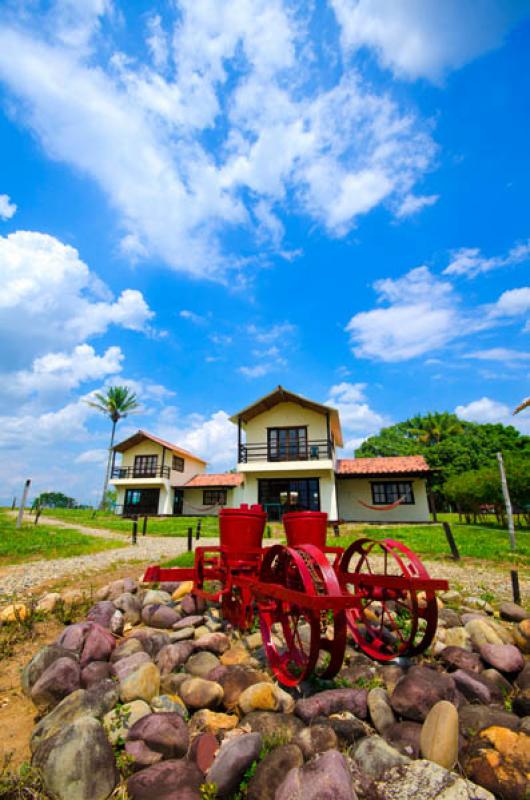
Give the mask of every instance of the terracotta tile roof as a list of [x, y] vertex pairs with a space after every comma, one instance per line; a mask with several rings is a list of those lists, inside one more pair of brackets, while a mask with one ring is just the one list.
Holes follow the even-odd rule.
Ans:
[[243, 481], [243, 475], [238, 473], [200, 473], [191, 478], [184, 486], [184, 488], [203, 487], [232, 487], [239, 486]]
[[335, 472], [338, 476], [359, 475], [407, 474], [414, 473], [428, 473], [430, 469], [423, 456], [418, 455], [414, 456], [386, 457], [343, 459], [337, 460]]
[[136, 433], [125, 440], [113, 446], [113, 449], [118, 452], [124, 452], [144, 440], [147, 439], [159, 444], [177, 454], [187, 456], [194, 460], [204, 464], [208, 464], [205, 460], [194, 454], [175, 444], [142, 430], [138, 430]]

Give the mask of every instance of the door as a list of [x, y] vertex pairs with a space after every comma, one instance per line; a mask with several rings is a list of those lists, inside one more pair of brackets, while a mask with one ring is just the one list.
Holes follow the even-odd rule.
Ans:
[[158, 456], [156, 455], [140, 455], [135, 457], [133, 477], [156, 477]]
[[128, 515], [143, 514], [158, 515], [160, 489], [148, 489], [127, 489], [125, 496], [123, 514]]
[[179, 489], [174, 489], [173, 515], [182, 515], [183, 507], [183, 490]]
[[258, 501], [265, 509], [270, 520], [279, 520], [288, 511], [308, 510], [315, 511], [320, 511], [319, 478], [288, 478], [286, 479], [258, 479]]

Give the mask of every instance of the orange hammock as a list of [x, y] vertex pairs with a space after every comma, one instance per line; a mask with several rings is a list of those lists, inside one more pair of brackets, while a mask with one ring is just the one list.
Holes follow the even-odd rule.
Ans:
[[390, 504], [386, 505], [379, 505], [375, 506], [367, 504], [363, 500], [359, 499], [356, 501], [361, 505], [366, 508], [370, 510], [379, 511], [389, 511], [395, 508], [403, 502], [406, 498], [405, 494], [397, 500]]

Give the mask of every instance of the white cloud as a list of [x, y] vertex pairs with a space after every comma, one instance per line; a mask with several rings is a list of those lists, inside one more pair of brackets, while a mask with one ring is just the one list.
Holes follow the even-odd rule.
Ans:
[[207, 321], [205, 317], [198, 314], [190, 310], [186, 309], [182, 309], [179, 313], [180, 317], [189, 321], [197, 325], [204, 325]]
[[522, 263], [530, 258], [530, 239], [512, 247], [505, 256], [498, 256], [486, 258], [482, 254], [479, 248], [461, 248], [453, 253], [451, 262], [443, 272], [447, 275], [461, 275], [469, 278], [473, 278], [482, 273], [488, 272], [495, 269]]
[[526, 0], [483, 0], [479, 3], [461, 0], [380, 0], [330, 0], [342, 29], [342, 43], [345, 50], [355, 50], [364, 46], [374, 49], [382, 66], [390, 68], [397, 76], [413, 79], [423, 76], [437, 83], [449, 70], [458, 68], [485, 52], [500, 45], [511, 26], [528, 13], [530, 7]]
[[88, 436], [85, 424], [91, 410], [81, 397], [59, 409], [39, 414], [32, 414], [24, 411], [17, 415], [8, 415], [0, 416], [0, 447], [9, 448], [13, 447], [18, 448], [31, 447], [36, 451], [43, 446], [52, 445], [57, 445], [61, 443], [86, 440]]
[[252, 379], [262, 377], [270, 372], [274, 369], [275, 365], [272, 363], [266, 363], [264, 364], [259, 364], [252, 366], [243, 366], [239, 367], [239, 372], [248, 378]]
[[506, 364], [530, 360], [530, 353], [503, 347], [496, 347], [494, 348], [486, 349], [468, 353], [466, 357], [480, 360], [499, 361], [505, 362]]
[[366, 383], [356, 383], [342, 382], [331, 387], [325, 404], [337, 408], [340, 415], [341, 424], [345, 437], [344, 448], [349, 451], [355, 450], [367, 437], [379, 431], [382, 427], [391, 424], [389, 418], [373, 410], [367, 401], [366, 394]]
[[[229, 421], [229, 416], [224, 410], [219, 410], [206, 417], [198, 414], [176, 421], [169, 419], [168, 423], [158, 428], [155, 432], [164, 438], [180, 445], [191, 452], [207, 460], [210, 470], [231, 468], [235, 465], [237, 454], [237, 428]], [[178, 414], [177, 409], [172, 409], [174, 417]]]
[[507, 317], [514, 316], [518, 316], [524, 314], [530, 310], [530, 287], [523, 287], [506, 291], [500, 296], [498, 300], [492, 308], [491, 313], [495, 316], [503, 316]]
[[434, 205], [439, 200], [439, 195], [424, 195], [416, 196], [412, 194], [408, 194], [398, 208], [395, 215], [400, 219], [415, 215], [424, 208]]
[[100, 448], [98, 449], [91, 449], [81, 452], [75, 459], [75, 463], [82, 464], [88, 464], [103, 465], [107, 463], [109, 451], [106, 449]]
[[0, 295], [0, 340], [2, 344], [4, 366], [25, 366], [30, 359], [58, 349], [79, 344], [88, 337], [103, 333], [113, 324], [137, 331], [145, 330], [153, 315], [140, 292], [126, 288], [115, 301], [110, 292], [79, 257], [75, 249], [46, 234], [24, 231], [18, 231], [0, 239], [0, 281], [3, 289]]
[[[176, 269], [212, 279], [249, 263], [249, 256], [224, 251], [224, 234], [236, 227], [251, 232], [250, 256], [267, 249], [262, 237], [268, 237], [270, 249], [285, 257], [281, 213], [302, 212], [337, 236], [354, 228], [358, 216], [385, 202], [396, 208], [431, 164], [435, 149], [427, 125], [388, 96], [372, 90], [355, 70], [346, 68], [333, 85], [320, 80], [311, 54], [314, 43], [304, 8], [297, 12], [283, 0], [234, 0], [228, 5], [205, 0], [180, 0], [164, 29], [157, 16], [150, 16], [147, 45], [154, 63], [142, 63], [114, 50], [111, 38], [99, 36], [102, 15], [110, 13], [110, 4], [91, 0], [83, 14], [72, 0], [59, 3], [64, 13], [40, 14], [36, 5], [18, 27], [0, 26], [0, 78], [18, 100], [19, 116], [38, 138], [50, 157], [68, 164], [97, 183], [119, 214], [123, 228], [123, 248], [135, 258], [157, 257]], [[171, 80], [164, 74], [168, 63], [174, 62]], [[218, 143], [206, 150], [205, 135]]]
[[17, 208], [16, 204], [12, 203], [10, 197], [6, 194], [0, 194], [0, 220], [7, 220], [12, 218], [16, 212]]
[[440, 348], [461, 333], [457, 303], [451, 284], [440, 280], [430, 272], [427, 267], [423, 266], [412, 270], [400, 278], [379, 280], [373, 285], [380, 302], [388, 302], [389, 306], [353, 315], [345, 329], [349, 333], [353, 351], [356, 356], [391, 362], [406, 360]]
[[[530, 417], [522, 415], [513, 416], [512, 409], [505, 403], [497, 401], [485, 396], [479, 399], [464, 405], [457, 406], [454, 413], [460, 418], [471, 422], [512, 425], [525, 434], [530, 434]], [[520, 397], [517, 397], [513, 405], [515, 406], [520, 401]]]
[[296, 332], [296, 326], [288, 322], [272, 324], [269, 328], [263, 326], [259, 327], [254, 324], [247, 326], [247, 332], [252, 339], [261, 344], [270, 344], [275, 343], [284, 344], [291, 335]]

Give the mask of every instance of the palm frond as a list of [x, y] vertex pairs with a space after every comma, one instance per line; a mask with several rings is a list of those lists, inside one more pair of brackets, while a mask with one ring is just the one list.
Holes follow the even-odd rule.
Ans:
[[513, 412], [513, 416], [514, 415], [527, 408], [530, 407], [530, 397], [526, 398]]

